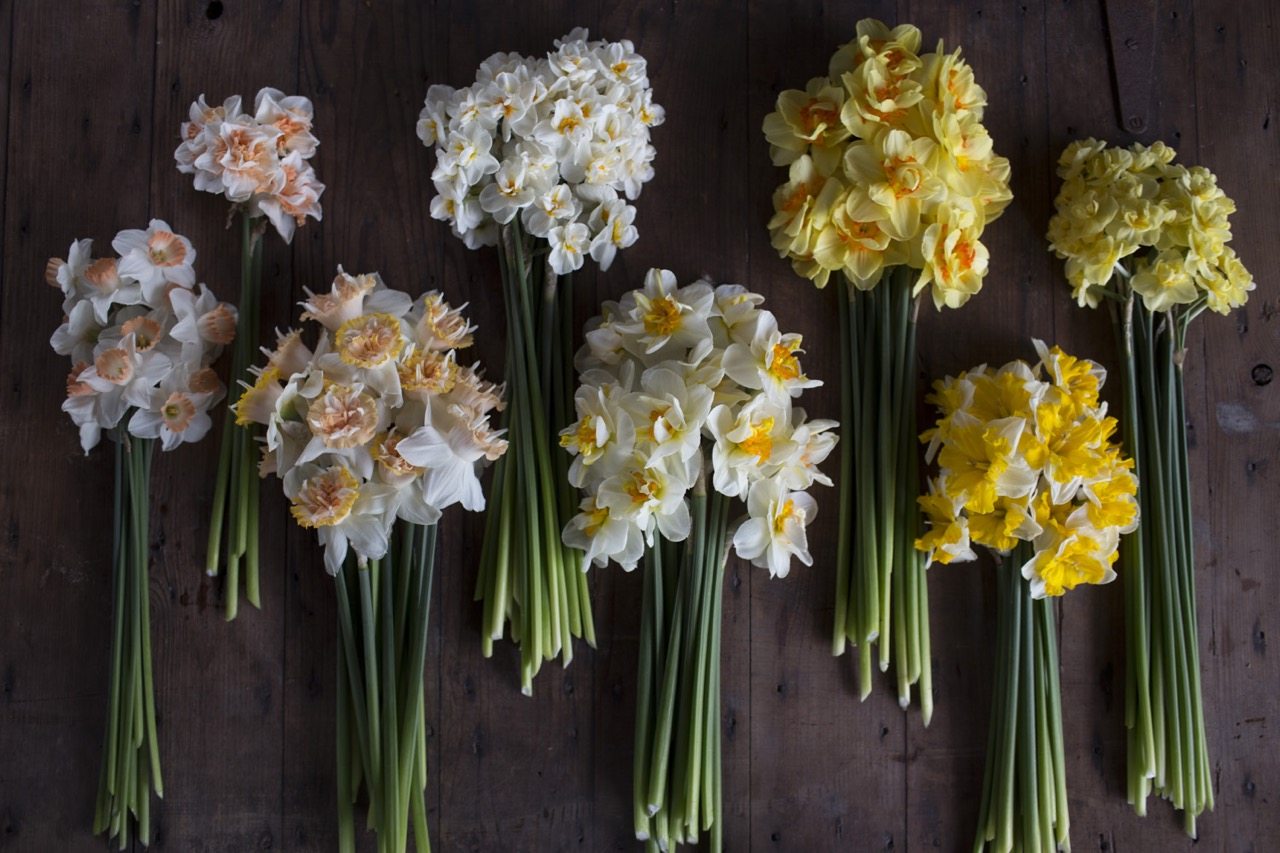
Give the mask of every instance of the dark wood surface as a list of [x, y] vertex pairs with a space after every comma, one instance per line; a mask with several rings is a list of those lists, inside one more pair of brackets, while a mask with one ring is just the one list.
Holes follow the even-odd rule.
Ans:
[[[195, 193], [170, 156], [189, 101], [273, 85], [315, 100], [325, 221], [303, 228], [291, 248], [267, 241], [265, 319], [287, 325], [303, 286], [325, 287], [338, 262], [413, 292], [440, 287], [481, 323], [480, 356], [499, 374], [503, 341], [494, 255], [469, 252], [428, 215], [431, 157], [414, 136], [414, 121], [429, 82], [469, 83], [479, 61], [495, 50], [541, 51], [573, 25], [637, 42], [669, 121], [655, 132], [657, 176], [638, 203], [641, 240], [606, 273], [580, 275], [580, 313], [638, 283], [650, 265], [742, 283], [764, 293], [785, 327], [805, 332], [810, 374], [837, 379], [833, 301], [795, 277], [770, 249], [764, 226], [778, 180], [759, 129], [779, 89], [804, 85], [865, 15], [917, 23], [926, 37], [963, 45], [991, 99], [986, 124], [1013, 167], [1014, 205], [988, 232], [992, 263], [985, 290], [962, 311], [923, 316], [920, 367], [926, 376], [1030, 354], [1032, 334], [1108, 363], [1115, 360], [1105, 319], [1076, 308], [1043, 238], [1056, 186], [1053, 164], [1063, 144], [1081, 135], [1165, 141], [1214, 170], [1238, 205], [1234, 243], [1260, 285], [1245, 309], [1196, 323], [1188, 370], [1203, 670], [1218, 811], [1201, 819], [1201, 850], [1280, 850], [1280, 658], [1274, 649], [1280, 596], [1275, 544], [1280, 478], [1280, 315], [1278, 222], [1280, 218], [1280, 11], [1271, 0], [1131, 2], [1072, 0], [955, 4], [937, 0], [696, 0], [663, 3], [277, 2], [0, 1], [0, 257], [0, 849], [38, 852], [103, 848], [88, 832], [103, 729], [109, 628], [110, 461], [103, 449], [85, 459], [59, 406], [67, 364], [47, 347], [59, 301], [42, 283], [43, 261], [85, 235], [102, 241], [158, 215], [196, 242], [199, 274], [228, 299], [235, 294], [237, 248], [222, 198]], [[728, 570], [723, 661], [725, 816], [730, 851], [967, 849], [975, 819], [989, 700], [993, 591], [985, 565], [939, 568], [930, 574], [937, 711], [930, 729], [899, 710], [887, 680], [866, 703], [857, 702], [852, 661], [828, 654], [837, 495], [826, 490], [813, 540], [817, 565], [778, 581], [735, 561]], [[174, 851], [333, 850], [333, 605], [317, 547], [290, 523], [274, 487], [265, 492], [263, 609], [223, 624], [220, 586], [202, 573], [214, 443], [160, 457], [153, 482], [152, 601], [165, 798], [157, 808], [157, 849]], [[455, 513], [445, 520], [427, 674], [431, 827], [437, 850], [629, 850], [631, 729], [640, 578], [612, 568], [592, 573], [599, 649], [580, 649], [571, 668], [545, 667], [532, 700], [519, 695], [516, 652], [506, 643], [482, 660], [471, 596], [481, 520]], [[1076, 851], [1187, 850], [1192, 847], [1164, 802], [1139, 820], [1124, 802], [1122, 591], [1118, 584], [1076, 592], [1061, 604], [1063, 686], [1073, 844]], [[838, 412], [837, 384], [805, 397], [813, 415]]]

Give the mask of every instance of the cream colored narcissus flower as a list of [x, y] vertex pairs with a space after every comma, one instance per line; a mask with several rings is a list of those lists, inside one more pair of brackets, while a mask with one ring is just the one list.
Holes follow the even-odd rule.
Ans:
[[765, 479], [752, 485], [747, 496], [748, 519], [739, 526], [733, 537], [733, 544], [739, 556], [755, 565], [768, 568], [772, 577], [784, 577], [789, 573], [790, 561], [794, 557], [806, 566], [813, 565], [808, 548], [806, 528], [817, 514], [817, 503], [808, 493], [788, 491], [775, 480]]
[[121, 257], [114, 271], [121, 277], [134, 279], [141, 286], [143, 296], [147, 302], [153, 304], [159, 301], [162, 289], [167, 282], [190, 288], [195, 284], [194, 264], [196, 253], [189, 240], [173, 231], [164, 220], [152, 219], [146, 230], [123, 230], [113, 240], [112, 247]]
[[758, 321], [751, 344], [732, 343], [724, 353], [724, 367], [726, 375], [747, 389], [759, 389], [777, 404], [799, 396], [804, 389], [822, 386], [822, 382], [804, 374], [798, 355], [801, 351], [802, 336], [795, 333], [783, 333], [778, 330], [776, 319], [771, 312], [763, 311]]
[[616, 326], [624, 341], [630, 342], [633, 355], [657, 358], [667, 351], [692, 348], [700, 342], [710, 339], [709, 319], [714, 301], [714, 293], [708, 284], [700, 282], [680, 288], [672, 271], [654, 269], [647, 273], [643, 289], [629, 293], [631, 307], [626, 318]]
[[[563, 529], [564, 542], [587, 553], [587, 561], [601, 566], [612, 559], [630, 570], [656, 535], [677, 543], [695, 533], [690, 508], [691, 496], [714, 494], [740, 500], [770, 514], [771, 545], [755, 550], [755, 539], [742, 540], [752, 556], [779, 576], [786, 573], [791, 553], [808, 560], [802, 529], [813, 514], [813, 501], [803, 490], [816, 483], [831, 484], [818, 468], [835, 446], [834, 421], [809, 421], [792, 400], [814, 384], [798, 367], [799, 337], [779, 332], [774, 315], [760, 308], [763, 298], [740, 286], [697, 282], [682, 288], [669, 271], [651, 270], [642, 287], [603, 307], [603, 315], [591, 322], [578, 362], [582, 384], [576, 395], [578, 420], [561, 432], [561, 444], [573, 457], [569, 480], [587, 493], [579, 512]], [[750, 498], [765, 481], [780, 495], [771, 508], [764, 492]]]
[[575, 403], [578, 420], [560, 433], [560, 445], [574, 456], [568, 474], [570, 483], [579, 488], [583, 487], [588, 469], [609, 455], [624, 456], [631, 454], [635, 446], [636, 430], [631, 417], [623, 406], [619, 387], [615, 385], [594, 386], [584, 385], [575, 392]]
[[330, 572], [337, 572], [350, 550], [359, 562], [382, 558], [396, 521], [419, 525], [436, 524], [443, 510], [456, 503], [473, 512], [486, 506], [479, 471], [506, 452], [507, 440], [490, 424], [490, 413], [503, 407], [501, 388], [483, 380], [478, 367], [459, 364], [458, 352], [472, 344], [476, 328], [434, 290], [416, 300], [387, 286], [377, 274], [350, 275], [340, 270], [329, 294], [308, 294], [303, 317], [317, 322], [320, 334], [314, 350], [303, 344], [297, 331], [282, 334], [236, 406], [237, 424], [265, 424], [267, 453], [261, 472], [281, 478], [299, 524], [317, 529]]

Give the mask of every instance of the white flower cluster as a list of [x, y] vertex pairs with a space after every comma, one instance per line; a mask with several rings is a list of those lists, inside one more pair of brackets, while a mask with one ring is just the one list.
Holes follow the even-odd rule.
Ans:
[[486, 505], [478, 475], [484, 464], [503, 455], [507, 442], [489, 426], [489, 412], [502, 409], [502, 389], [483, 380], [477, 366], [458, 365], [457, 351], [471, 346], [475, 328], [435, 290], [414, 301], [407, 293], [387, 288], [377, 274], [349, 275], [340, 269], [329, 293], [308, 294], [302, 319], [316, 321], [324, 328], [314, 352], [302, 342], [300, 330], [285, 333], [235, 407], [238, 425], [265, 424], [266, 442], [261, 474], [275, 473], [281, 480], [297, 523], [316, 530], [325, 549], [326, 569], [336, 575], [351, 547], [361, 559], [377, 559], [385, 555], [392, 526], [397, 518], [416, 524], [433, 524], [447, 506], [458, 503], [475, 512]]
[[587, 254], [606, 270], [619, 250], [636, 242], [635, 209], [626, 202], [638, 197], [645, 182], [652, 178], [655, 150], [649, 140], [649, 129], [662, 123], [664, 110], [653, 102], [644, 58], [635, 52], [632, 42], [587, 41], [587, 31], [577, 28], [559, 41], [545, 59], [498, 52], [481, 63], [474, 85], [460, 89], [431, 85], [416, 130], [424, 145], [436, 148], [437, 161], [432, 176], [437, 194], [431, 204], [432, 217], [448, 222], [470, 249], [497, 244], [499, 228], [518, 217], [526, 231], [551, 243], [549, 263], [558, 275], [581, 268]]
[[242, 112], [242, 98], [236, 94], [217, 106], [209, 107], [203, 94], [190, 106], [189, 120], [181, 125], [181, 141], [174, 154], [180, 172], [194, 175], [195, 189], [224, 195], [233, 203], [247, 205], [251, 215], [265, 215], [286, 242], [290, 242], [297, 227], [308, 217], [321, 220], [320, 196], [325, 189], [309, 162], [319, 143], [312, 133], [313, 107], [309, 99], [302, 96], [286, 96], [277, 89], [262, 88], [255, 97], [253, 114]]
[[743, 498], [749, 515], [732, 538], [738, 555], [778, 576], [786, 576], [792, 556], [810, 566], [805, 528], [816, 515], [816, 502], [804, 491], [814, 483], [832, 483], [817, 467], [835, 447], [834, 420], [811, 420], [791, 402], [805, 389], [822, 384], [804, 375], [798, 358], [802, 336], [780, 332], [774, 314], [758, 307], [764, 298], [732, 283], [716, 286], [702, 280], [681, 288], [670, 271], [650, 270], [643, 287], [603, 306], [603, 314], [589, 323], [585, 345], [577, 357], [582, 383], [575, 396], [578, 420], [562, 432], [561, 443], [574, 456], [569, 481], [589, 493], [564, 532], [565, 543], [585, 551], [587, 561], [603, 566], [611, 559], [631, 571], [656, 532], [673, 542], [687, 538], [691, 524], [687, 495], [706, 475], [708, 454], [713, 488], [725, 496]]
[[233, 306], [220, 302], [204, 284], [196, 284], [193, 266], [196, 254], [189, 240], [173, 232], [162, 220], [152, 220], [146, 230], [121, 230], [111, 244], [116, 256], [93, 259], [90, 238], [72, 243], [67, 259], [51, 258], [46, 269], [46, 282], [62, 291], [65, 320], [49, 341], [56, 352], [71, 358], [75, 364], [67, 379], [67, 397], [62, 406], [79, 428], [81, 443], [86, 453], [100, 441], [102, 431], [113, 429], [132, 411], [126, 429], [139, 438], [160, 439], [164, 450], [201, 439], [212, 425], [208, 410], [222, 399], [226, 389], [209, 365], [236, 334], [237, 312]]

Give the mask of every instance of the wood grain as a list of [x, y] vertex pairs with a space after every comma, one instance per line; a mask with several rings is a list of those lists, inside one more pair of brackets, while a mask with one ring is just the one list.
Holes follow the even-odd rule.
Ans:
[[[57, 320], [57, 295], [40, 284], [45, 260], [81, 235], [104, 241], [157, 215], [195, 241], [198, 273], [226, 298], [237, 292], [237, 236], [225, 230], [225, 201], [195, 191], [171, 164], [178, 126], [191, 99], [276, 86], [315, 100], [325, 221], [301, 228], [291, 248], [267, 238], [263, 328], [293, 323], [302, 287], [325, 288], [339, 263], [413, 293], [440, 288], [482, 326], [475, 355], [500, 379], [504, 341], [494, 253], [468, 251], [429, 215], [431, 156], [413, 135], [417, 112], [430, 83], [467, 84], [480, 61], [498, 49], [538, 53], [574, 25], [637, 43], [669, 121], [654, 132], [657, 175], [638, 202], [641, 239], [605, 272], [586, 270], [576, 278], [578, 319], [637, 284], [650, 265], [751, 285], [787, 327], [805, 334], [807, 371], [829, 383], [805, 398], [811, 417], [839, 416], [833, 294], [816, 292], [773, 253], [764, 228], [778, 181], [759, 127], [780, 89], [804, 85], [865, 14], [917, 23], [927, 41], [963, 46], [990, 98], [985, 123], [1013, 167], [1014, 205], [986, 232], [993, 260], [985, 291], [960, 314], [923, 312], [918, 365], [923, 379], [1028, 354], [1031, 335], [1114, 364], [1109, 324], [1075, 305], [1043, 238], [1057, 186], [1055, 159], [1068, 140], [1092, 134], [1121, 144], [1162, 139], [1214, 171], [1237, 204], [1234, 244], [1259, 281], [1248, 307], [1196, 323], [1187, 374], [1204, 683], [1218, 810], [1202, 818], [1199, 850], [1280, 850], [1280, 746], [1276, 738], [1280, 669], [1274, 650], [1280, 594], [1273, 545], [1280, 490], [1280, 294], [1277, 290], [1280, 151], [1280, 13], [1269, 0], [1152, 0], [1126, 19], [1155, 22], [1148, 57], [1113, 56], [1128, 40], [1100, 0], [944, 3], [939, 0], [729, 0], [616, 3], [572, 0], [503, 4], [447, 0], [356, 3], [77, 0], [55, 4], [0, 0], [0, 256], [0, 765], [0, 851], [101, 850], [88, 828], [102, 735], [109, 625], [109, 453], [84, 456], [59, 405], [66, 366], [46, 345]], [[815, 566], [775, 581], [735, 560], [727, 573], [723, 669], [726, 839], [729, 851], [964, 850], [972, 838], [989, 706], [993, 592], [985, 563], [930, 573], [936, 713], [930, 729], [898, 709], [889, 679], [859, 704], [852, 659], [830, 657], [837, 492], [824, 489], [813, 539]], [[333, 592], [311, 537], [291, 524], [275, 487], [263, 490], [264, 608], [223, 624], [220, 582], [201, 573], [213, 443], [159, 459], [154, 493], [152, 602], [166, 799], [157, 805], [157, 850], [334, 850]], [[516, 651], [505, 641], [481, 658], [473, 586], [482, 519], [454, 512], [442, 530], [427, 671], [430, 828], [440, 851], [630, 850], [631, 748], [640, 578], [611, 568], [591, 573], [599, 648], [577, 645], [572, 666], [545, 665], [532, 700], [519, 695]], [[1170, 808], [1154, 799], [1144, 821], [1124, 803], [1122, 589], [1117, 585], [1074, 593], [1061, 606], [1064, 711], [1073, 841], [1077, 851], [1191, 850]], [[1123, 126], [1117, 91], [1146, 114], [1137, 136]]]

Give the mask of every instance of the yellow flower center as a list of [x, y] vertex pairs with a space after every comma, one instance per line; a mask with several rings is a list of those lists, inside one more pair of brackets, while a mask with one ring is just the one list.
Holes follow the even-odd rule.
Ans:
[[681, 326], [681, 316], [680, 305], [668, 295], [662, 295], [651, 301], [643, 318], [644, 327], [647, 334], [657, 337], [665, 337], [674, 333]]
[[795, 354], [801, 342], [797, 339], [791, 342], [775, 344], [772, 349], [768, 371], [771, 376], [780, 381], [792, 381], [803, 378], [799, 361]]
[[770, 458], [773, 446], [772, 433], [776, 420], [772, 417], [768, 417], [753, 425], [749, 434], [738, 446], [743, 452], [756, 457], [758, 464], [765, 464]]
[[196, 413], [194, 404], [186, 395], [179, 392], [173, 392], [169, 397], [161, 410], [161, 415], [166, 427], [176, 433], [183, 432], [190, 424]]
[[798, 512], [792, 499], [788, 499], [783, 502], [774, 518], [773, 525], [773, 530], [776, 536], [784, 533], [786, 524], [789, 521], [797, 518]]
[[149, 317], [141, 316], [132, 319], [124, 323], [121, 328], [122, 335], [134, 335], [135, 350], [142, 352], [150, 350], [159, 340], [163, 335], [163, 330], [159, 323]]

